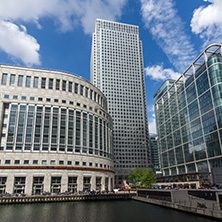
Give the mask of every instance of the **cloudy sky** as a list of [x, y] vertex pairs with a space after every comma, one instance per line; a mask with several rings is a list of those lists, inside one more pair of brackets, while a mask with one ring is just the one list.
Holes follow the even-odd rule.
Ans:
[[90, 63], [91, 37], [94, 30], [95, 22], [96, 18], [104, 19], [137, 25], [140, 27], [140, 37], [143, 43], [143, 49], [149, 123], [150, 132], [155, 134], [155, 119], [153, 103], [153, 96], [164, 80], [170, 78], [174, 79], [178, 77], [202, 51], [208, 45], [214, 43], [222, 43], [222, 0], [188, 0], [184, 1], [180, 0], [37, 0], [33, 1], [27, 0], [0, 0], [0, 64], [16, 65], [42, 68], [65, 71], [79, 75], [90, 81]]

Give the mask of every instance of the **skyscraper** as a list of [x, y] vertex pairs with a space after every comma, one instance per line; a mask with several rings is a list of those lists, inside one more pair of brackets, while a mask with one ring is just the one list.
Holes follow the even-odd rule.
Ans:
[[122, 180], [127, 178], [128, 174], [132, 169], [141, 167], [145, 168], [150, 166], [150, 153], [146, 101], [144, 75], [142, 45], [139, 35], [139, 26], [125, 24], [97, 19], [95, 29], [92, 40], [91, 65], [91, 82], [103, 92], [107, 99], [108, 105], [108, 111], [113, 119], [113, 124], [114, 128], [113, 135], [114, 154], [115, 162], [116, 183], [121, 182]]

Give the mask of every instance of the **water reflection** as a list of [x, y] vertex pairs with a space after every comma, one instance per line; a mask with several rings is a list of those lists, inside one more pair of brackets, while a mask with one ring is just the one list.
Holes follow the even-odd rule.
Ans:
[[49, 221], [58, 222], [75, 222], [117, 222], [121, 221], [134, 222], [146, 222], [144, 221], [153, 222], [167, 222], [176, 221], [185, 222], [189, 221], [202, 222], [211, 222], [212, 220], [197, 216], [156, 206], [134, 201], [91, 201], [87, 202], [59, 203], [37, 204], [11, 205], [2, 205], [0, 208], [1, 222], [13, 222], [17, 221], [32, 222], [51, 222]]

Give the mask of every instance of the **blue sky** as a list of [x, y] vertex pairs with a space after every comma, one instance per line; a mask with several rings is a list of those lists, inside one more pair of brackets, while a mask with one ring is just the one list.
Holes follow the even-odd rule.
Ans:
[[201, 52], [208, 45], [214, 43], [222, 43], [222, 0], [46, 0], [37, 0], [33, 1], [27, 0], [0, 0], [0, 64], [6, 64], [51, 69], [65, 71], [79, 75], [90, 81], [90, 63], [91, 41], [92, 32], [94, 31], [95, 19], [99, 18], [131, 24], [138, 25], [140, 29], [140, 38], [143, 43], [143, 48], [147, 101], [150, 132], [155, 133], [155, 118], [153, 104], [153, 95], [161, 85], [165, 79], [171, 78], [176, 79], [191, 63]]

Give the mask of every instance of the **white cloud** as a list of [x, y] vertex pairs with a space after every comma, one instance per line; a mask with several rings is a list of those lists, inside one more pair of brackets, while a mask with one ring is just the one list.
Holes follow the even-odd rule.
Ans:
[[154, 112], [155, 108], [154, 110], [154, 105], [148, 105], [147, 108], [147, 112]]
[[27, 34], [26, 29], [24, 26], [19, 27], [13, 23], [9, 22], [0, 21], [0, 49], [2, 50], [11, 56], [15, 58], [19, 58], [27, 65], [34, 65], [32, 64], [38, 65], [40, 64], [40, 60], [38, 52], [40, 48], [40, 47], [35, 38]]
[[165, 69], [164, 70], [163, 65], [156, 65], [154, 66], [147, 67], [143, 70], [145, 70], [145, 75], [150, 77], [151, 79], [159, 81], [158, 80], [174, 79], [174, 80], [178, 79], [181, 74], [172, 70], [173, 69]]
[[156, 122], [155, 118], [149, 118], [149, 125], [148, 123], [149, 127], [149, 134], [157, 134], [156, 126]]
[[141, 7], [142, 15], [145, 26], [150, 32], [157, 43], [162, 49], [167, 56], [170, 62], [176, 67], [178, 71], [183, 72], [193, 61], [196, 57], [196, 53], [192, 44], [190, 38], [184, 31], [185, 27], [180, 17], [178, 16], [177, 11], [174, 7], [173, 0], [141, 0]]
[[[64, 32], [74, 29], [78, 25], [82, 26], [85, 34], [90, 34], [94, 31], [94, 27], [96, 18], [115, 20], [121, 16], [121, 12], [127, 0], [54, 0], [37, 0], [33, 1], [27, 0], [8, 0], [6, 1], [0, 0], [0, 20], [2, 29], [1, 34], [0, 48], [12, 57], [21, 60], [26, 64], [33, 65], [40, 64], [38, 50], [39, 52], [39, 45], [33, 36], [28, 35], [24, 23], [31, 23], [36, 24], [37, 28], [42, 28], [41, 23], [41, 19], [46, 18], [52, 19], [60, 30]], [[20, 39], [16, 40], [16, 35], [7, 40], [7, 36], [11, 35], [13, 32], [17, 34]], [[24, 24], [18, 28], [17, 24]], [[30, 59], [27, 55], [31, 52]]]
[[220, 0], [203, 0], [206, 2], [212, 3], [207, 6], [206, 7], [202, 6], [195, 10], [190, 24], [193, 32], [200, 35], [204, 42], [204, 48], [208, 45], [216, 42], [217, 43], [222, 43], [222, 15], [221, 17], [222, 9], [222, 1]]

